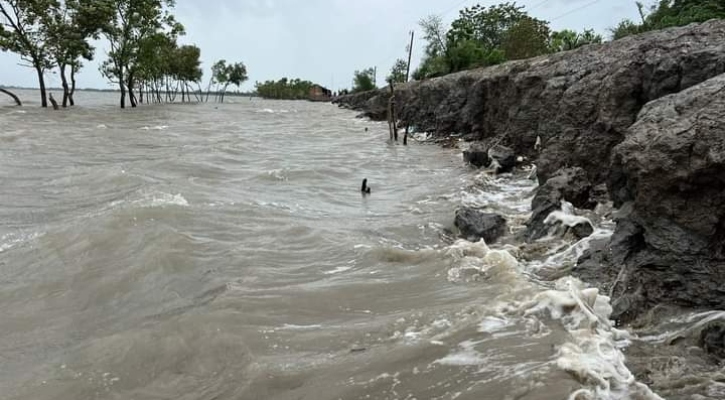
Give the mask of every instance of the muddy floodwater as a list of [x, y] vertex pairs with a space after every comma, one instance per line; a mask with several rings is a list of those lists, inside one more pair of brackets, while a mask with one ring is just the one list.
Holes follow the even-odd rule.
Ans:
[[[463, 205], [479, 206], [507, 217], [510, 238], [524, 227], [536, 182], [526, 179], [527, 171], [497, 176], [465, 166], [459, 151], [424, 142], [421, 133], [407, 147], [387, 142], [387, 126], [355, 118], [355, 114], [332, 105], [229, 97], [226, 103], [156, 105], [121, 111], [113, 94], [80, 93], [76, 109], [53, 112], [31, 104], [17, 109], [2, 99], [0, 130], [0, 398], [9, 400], [142, 399], [481, 399], [657, 399], [662, 397], [633, 377], [625, 362], [626, 350], [638, 340], [608, 321], [610, 299], [561, 272], [556, 280], [541, 279], [542, 271], [561, 271], [569, 267], [588, 243], [553, 239], [528, 247], [509, 239], [492, 245], [456, 240], [453, 223], [455, 209]], [[596, 220], [595, 238], [611, 235], [612, 221]], [[373, 193], [365, 197], [359, 192], [362, 179], [367, 178]]]

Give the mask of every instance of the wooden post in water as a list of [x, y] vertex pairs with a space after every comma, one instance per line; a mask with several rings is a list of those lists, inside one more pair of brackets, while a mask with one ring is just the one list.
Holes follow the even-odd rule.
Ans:
[[390, 131], [390, 140], [394, 140], [397, 142], [398, 140], [397, 123], [396, 119], [395, 102], [394, 83], [391, 81], [389, 85], [391, 94], [389, 99], [388, 116], [388, 120]]
[[48, 99], [51, 103], [53, 107], [54, 110], [58, 110], [59, 108], [57, 101], [54, 98], [52, 94], [53, 93], [49, 93], [49, 99]]

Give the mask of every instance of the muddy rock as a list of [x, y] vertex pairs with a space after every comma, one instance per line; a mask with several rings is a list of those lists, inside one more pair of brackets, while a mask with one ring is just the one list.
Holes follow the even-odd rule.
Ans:
[[488, 154], [488, 149], [483, 143], [477, 142], [472, 144], [469, 148], [463, 151], [463, 156], [465, 161], [470, 164], [476, 167], [487, 167], [491, 164], [491, 160]]
[[482, 239], [487, 243], [493, 243], [505, 234], [507, 222], [505, 218], [497, 214], [487, 213], [480, 210], [468, 207], [462, 207], [456, 211], [455, 218], [455, 225], [460, 231], [463, 238], [472, 241], [478, 241]]
[[[599, 271], [586, 273], [597, 280], [597, 274], [613, 276], [613, 272], [602, 272], [601, 268], [618, 270], [615, 294], [615, 311], [623, 315], [636, 315], [659, 303], [690, 307], [725, 309], [725, 75], [720, 75], [679, 93], [646, 104], [637, 121], [627, 132], [627, 139], [613, 150], [609, 188], [618, 211], [617, 227], [604, 256], [590, 255], [589, 260], [605, 260]], [[616, 298], [629, 296], [637, 292], [640, 302], [624, 302], [628, 309], [617, 310]]]
[[711, 323], [702, 330], [699, 340], [699, 345], [704, 349], [706, 353], [710, 355], [717, 360], [725, 360], [725, 322], [720, 321]]
[[496, 173], [504, 173], [511, 172], [517, 164], [516, 156], [513, 150], [507, 147], [499, 145], [494, 145], [488, 149], [488, 155], [491, 160], [496, 163], [497, 167], [496, 169]]
[[561, 209], [561, 201], [565, 200], [578, 208], [592, 208], [596, 205], [590, 199], [590, 194], [592, 187], [587, 178], [586, 172], [580, 168], [566, 168], [558, 171], [553, 176], [537, 189], [537, 193], [532, 201], [532, 215], [527, 223], [527, 228], [524, 233], [524, 238], [529, 242], [545, 237], [551, 227], [545, 223], [546, 218], [553, 212]]

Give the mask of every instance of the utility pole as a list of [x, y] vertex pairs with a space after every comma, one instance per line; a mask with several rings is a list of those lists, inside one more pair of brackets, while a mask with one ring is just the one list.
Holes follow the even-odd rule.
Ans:
[[373, 80], [374, 86], [377, 87], [377, 66], [374, 67]]
[[412, 57], [412, 53], [414, 38], [414, 31], [410, 30], [412, 31], [410, 32], [411, 38], [409, 48], [409, 53], [407, 66], [406, 75], [406, 82], [408, 82], [409, 81], [410, 67]]

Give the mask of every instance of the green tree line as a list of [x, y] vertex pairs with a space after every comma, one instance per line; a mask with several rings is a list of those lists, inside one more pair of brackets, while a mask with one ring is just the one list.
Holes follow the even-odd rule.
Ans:
[[491, 66], [511, 60], [523, 59], [560, 51], [571, 50], [585, 45], [603, 42], [603, 37], [592, 30], [577, 32], [572, 30], [552, 31], [548, 22], [531, 16], [520, 6], [513, 2], [508, 2], [491, 6], [474, 5], [461, 10], [458, 17], [446, 29], [441, 17], [434, 15], [428, 16], [419, 22], [426, 45], [421, 65], [413, 72], [413, 79], [422, 79], [479, 67]]
[[632, 35], [675, 26], [680, 26], [707, 21], [711, 19], [725, 19], [725, 1], [721, 0], [661, 0], [647, 7], [641, 2], [634, 2], [639, 11], [640, 19], [639, 23], [628, 19], [621, 21], [612, 31], [613, 38], [617, 39]]
[[309, 80], [291, 79], [284, 77], [276, 81], [270, 80], [263, 82], [256, 82], [255, 85], [256, 90], [259, 96], [268, 99], [300, 100], [309, 98], [310, 91], [315, 84]]
[[[18, 54], [37, 74], [42, 107], [49, 106], [45, 78], [46, 73], [57, 71], [63, 90], [62, 106], [74, 105], [73, 95], [76, 89], [76, 75], [85, 62], [93, 60], [96, 51], [91, 44], [92, 40], [105, 39], [109, 48], [106, 59], [101, 62], [100, 73], [117, 86], [120, 93], [120, 107], [125, 108], [128, 101], [133, 108], [140, 102], [174, 101], [180, 90], [182, 101], [191, 100], [192, 93], [199, 101], [201, 97], [200, 83], [203, 75], [200, 62], [201, 52], [196, 45], [178, 45], [178, 39], [186, 33], [183, 25], [177, 21], [172, 13], [175, 0], [0, 0], [0, 50]], [[230, 84], [239, 85], [247, 80], [246, 68], [242, 62], [226, 66], [224, 61], [224, 66], [215, 64], [210, 82], [222, 91], [219, 100], [223, 102], [223, 93]]]
[[[523, 59], [558, 52], [572, 50], [586, 45], [603, 43], [604, 37], [590, 28], [580, 32], [568, 29], [553, 31], [548, 22], [529, 15], [524, 8], [511, 1], [487, 7], [480, 4], [464, 8], [450, 25], [446, 27], [441, 16], [431, 15], [419, 21], [425, 46], [421, 63], [412, 74], [412, 79], [419, 80], [479, 67], [495, 65], [511, 60]], [[624, 20], [610, 30], [614, 40], [630, 35], [676, 26], [725, 18], [725, 0], [659, 0], [646, 7], [642, 2], [634, 2], [639, 11], [641, 21]], [[352, 92], [358, 92], [375, 89], [373, 68], [355, 71]], [[386, 80], [393, 83], [406, 82], [407, 63], [404, 59], [397, 59]]]

